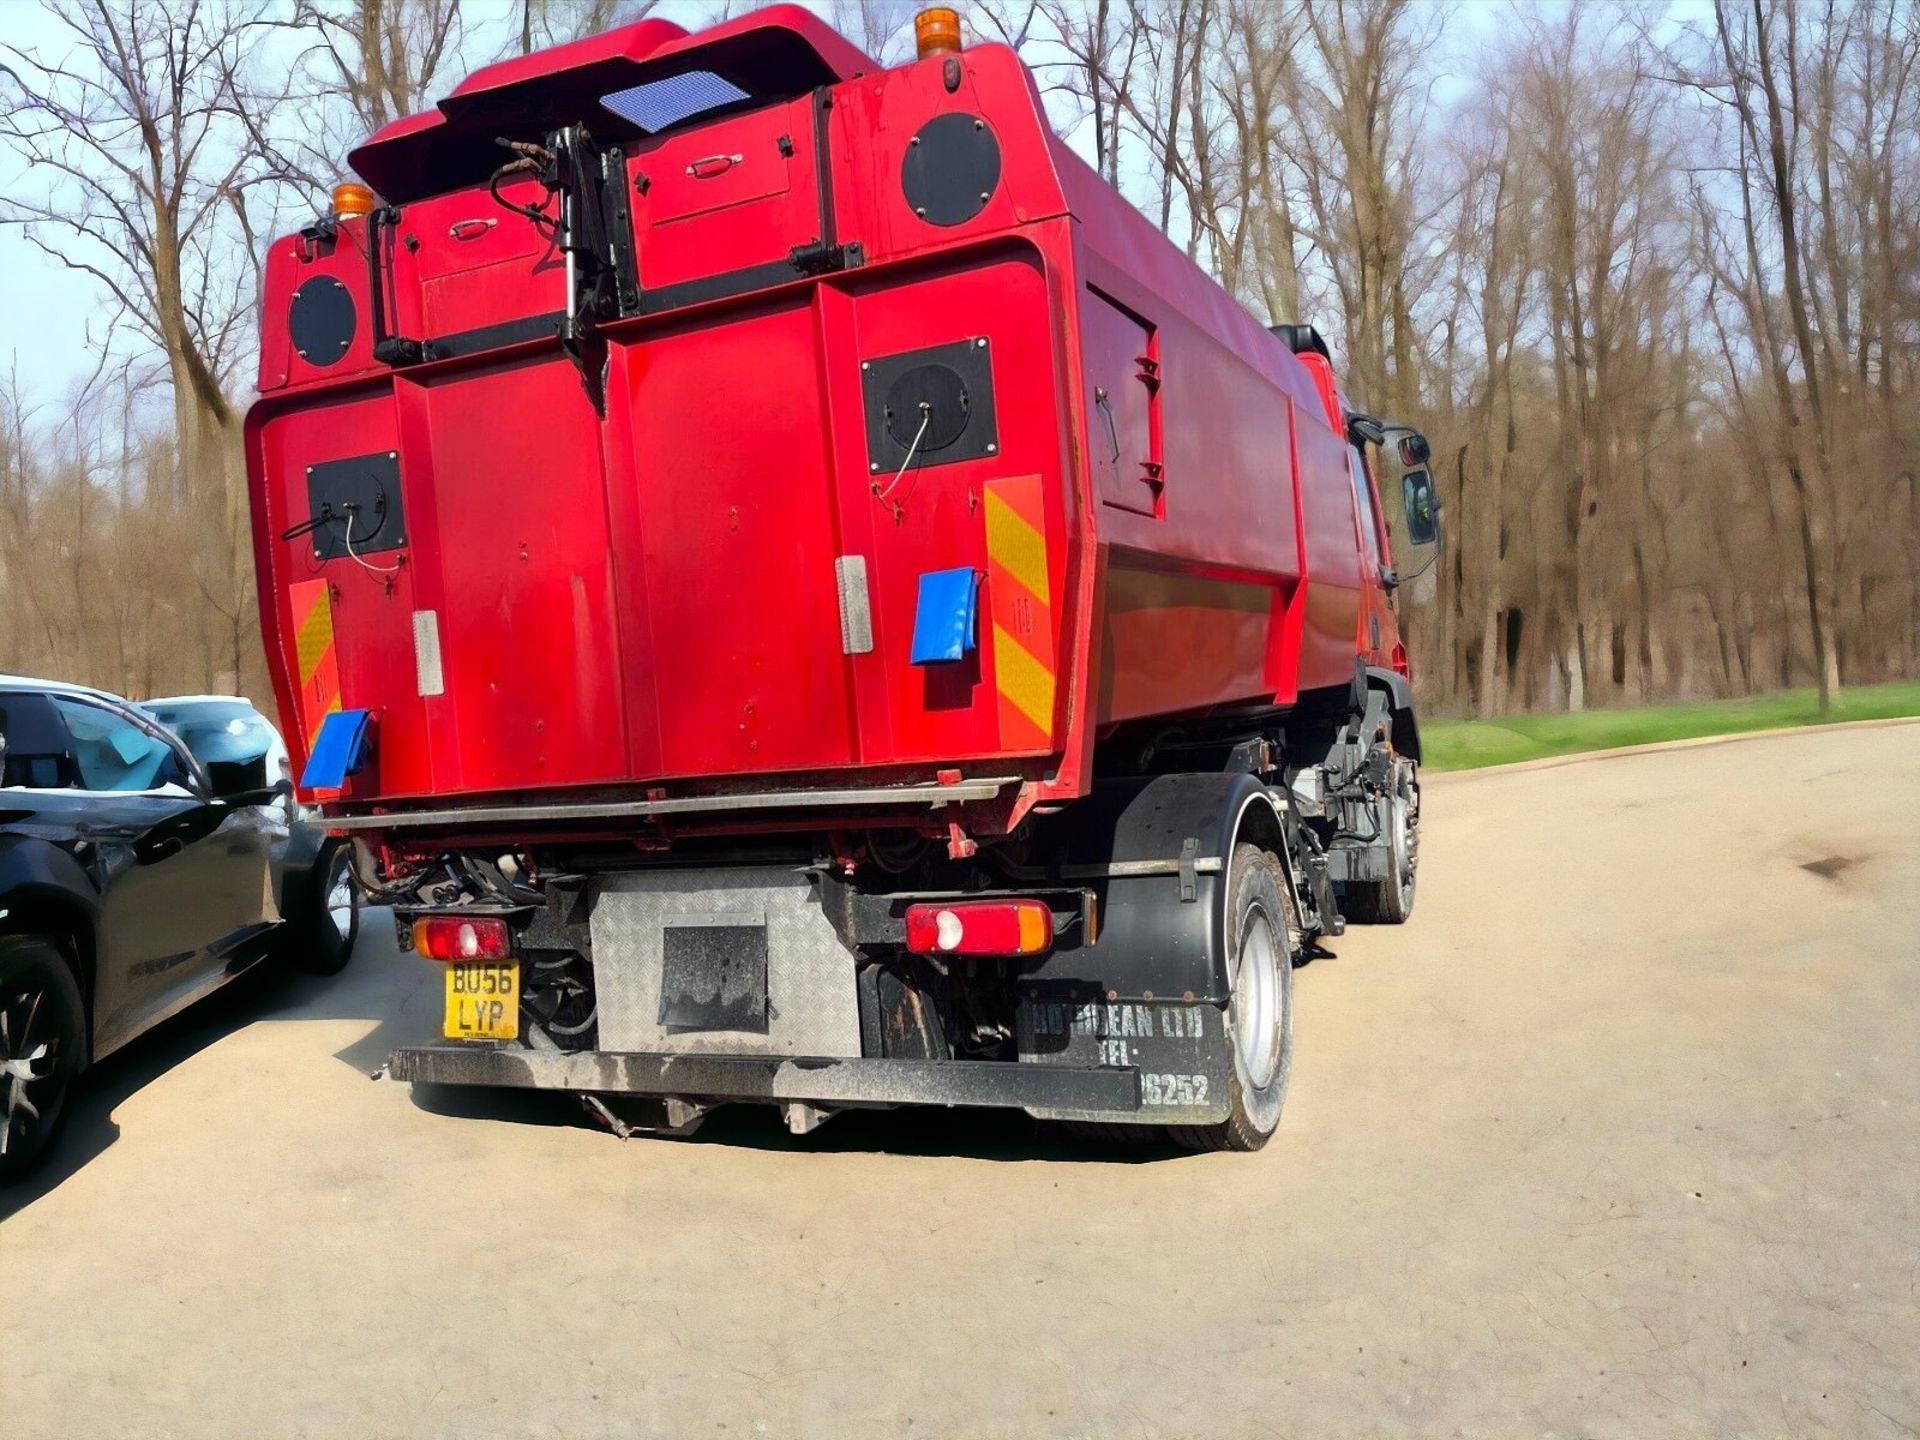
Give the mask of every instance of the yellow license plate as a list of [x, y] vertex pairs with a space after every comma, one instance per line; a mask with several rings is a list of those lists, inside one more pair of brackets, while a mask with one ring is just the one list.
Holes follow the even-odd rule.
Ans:
[[447, 965], [444, 1034], [449, 1038], [507, 1040], [517, 1039], [520, 979], [518, 962], [483, 962], [479, 963], [456, 963]]

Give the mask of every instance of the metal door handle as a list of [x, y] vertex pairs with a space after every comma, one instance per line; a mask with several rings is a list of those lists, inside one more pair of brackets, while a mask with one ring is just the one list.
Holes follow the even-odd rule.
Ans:
[[716, 154], [697, 159], [688, 164], [686, 168], [687, 177], [699, 179], [712, 178], [724, 173], [735, 165], [744, 162], [744, 154]]
[[1120, 457], [1120, 445], [1117, 434], [1117, 428], [1110, 403], [1107, 390], [1103, 387], [1096, 387], [1095, 394], [1096, 405], [1103, 414], [1109, 434], [1111, 449], [1110, 461], [1117, 463]]
[[463, 241], [478, 238], [497, 224], [497, 218], [480, 218], [476, 217], [455, 221], [449, 228], [449, 238]]

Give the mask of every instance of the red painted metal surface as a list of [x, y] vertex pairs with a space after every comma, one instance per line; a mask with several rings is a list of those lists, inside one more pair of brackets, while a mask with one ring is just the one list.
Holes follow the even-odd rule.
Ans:
[[[1302, 690], [1348, 683], [1357, 657], [1405, 660], [1380, 580], [1385, 527], [1364, 532], [1340, 396], [1321, 357], [1296, 357], [1050, 134], [1030, 74], [1001, 46], [965, 51], [952, 91], [940, 58], [881, 71], [805, 12], [779, 6], [693, 36], [654, 20], [477, 72], [434, 112], [391, 125], [354, 154], [357, 168], [398, 209], [386, 272], [393, 331], [432, 339], [503, 326], [447, 357], [391, 369], [371, 354], [366, 220], [344, 221], [335, 240], [281, 239], [268, 252], [258, 402], [246, 427], [263, 623], [291, 747], [305, 756], [292, 586], [327, 581], [343, 705], [374, 711], [375, 751], [340, 804], [537, 794], [882, 783], [952, 773], [1024, 776], [1021, 796], [963, 811], [970, 827], [992, 831], [1029, 803], [1084, 794], [1097, 738], [1129, 720], [1291, 703]], [[501, 115], [607, 124], [598, 96], [687, 68], [725, 74], [753, 98], [718, 118], [619, 142], [641, 292], [674, 300], [603, 324], [605, 415], [557, 341], [525, 326], [566, 304], [565, 263], [534, 226], [487, 195]], [[957, 341], [987, 342], [998, 431], [993, 453], [882, 475], [868, 456], [862, 364]], [[408, 544], [375, 557], [318, 559], [312, 536], [281, 537], [309, 517], [308, 466], [386, 450], [398, 456]], [[999, 146], [1000, 174], [971, 219], [942, 227], [915, 213], [900, 179], [913, 136], [936, 115], [974, 116]], [[959, 662], [917, 667], [908, 660], [920, 575], [962, 566], [981, 575], [977, 650]], [[340, 360], [299, 356], [287, 323], [295, 289], [325, 276], [354, 295], [360, 324]], [[784, 263], [823, 235], [822, 168], [840, 241], [858, 243], [857, 263], [820, 274]], [[863, 565], [871, 648], [845, 643], [836, 561]], [[420, 625], [438, 635], [439, 686], [425, 677]], [[504, 194], [526, 206], [546, 192], [522, 176]]]

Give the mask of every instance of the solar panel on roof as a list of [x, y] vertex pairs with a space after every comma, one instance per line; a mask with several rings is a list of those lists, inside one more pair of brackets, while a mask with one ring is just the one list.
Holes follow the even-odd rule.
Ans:
[[658, 133], [699, 114], [747, 99], [749, 94], [713, 71], [692, 71], [620, 90], [601, 97], [602, 107], [649, 133]]

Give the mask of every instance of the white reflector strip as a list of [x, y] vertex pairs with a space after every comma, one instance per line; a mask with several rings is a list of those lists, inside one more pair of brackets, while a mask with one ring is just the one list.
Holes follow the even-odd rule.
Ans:
[[412, 619], [418, 694], [423, 697], [438, 696], [445, 692], [436, 610], [414, 610]]
[[870, 607], [866, 558], [859, 555], [842, 555], [835, 560], [835, 568], [839, 599], [843, 653], [850, 655], [870, 653], [874, 647]]

